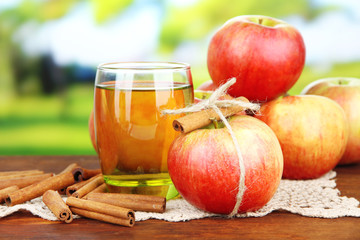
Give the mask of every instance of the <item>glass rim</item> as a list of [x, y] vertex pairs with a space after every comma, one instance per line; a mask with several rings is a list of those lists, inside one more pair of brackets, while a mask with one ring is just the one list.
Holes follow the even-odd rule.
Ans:
[[157, 70], [155, 71], [164, 70], [190, 70], [190, 65], [186, 63], [182, 62], [176, 62], [154, 61], [130, 61], [128, 62], [117, 62], [103, 63], [98, 65], [97, 70], [108, 71], [120, 70], [124, 70], [129, 71], [127, 70], [142, 71], [152, 71]]

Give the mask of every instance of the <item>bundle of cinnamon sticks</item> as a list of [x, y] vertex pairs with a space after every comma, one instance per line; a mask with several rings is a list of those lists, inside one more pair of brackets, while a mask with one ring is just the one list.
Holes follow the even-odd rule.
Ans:
[[[131, 194], [108, 193], [100, 169], [91, 170], [83, 168], [76, 163], [68, 165], [60, 174], [47, 173], [37, 170], [0, 172], [0, 203], [5, 202], [9, 207], [41, 196], [45, 204], [59, 220], [69, 223], [73, 220], [73, 213], [81, 216], [111, 223], [130, 227], [134, 226], [135, 220], [135, 216], [134, 211], [164, 212], [166, 205], [166, 199], [162, 197]], [[68, 197], [65, 203], [60, 195], [67, 195]]]

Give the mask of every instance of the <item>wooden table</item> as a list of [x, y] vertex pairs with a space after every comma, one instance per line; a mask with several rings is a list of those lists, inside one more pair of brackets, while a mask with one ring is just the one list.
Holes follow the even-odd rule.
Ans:
[[[84, 239], [109, 239], [113, 238], [132, 239], [207, 239], [331, 239], [360, 239], [360, 218], [347, 217], [335, 219], [309, 218], [285, 212], [274, 212], [264, 217], [258, 218], [233, 219], [215, 218], [210, 218], [185, 222], [169, 222], [158, 220], [150, 220], [137, 222], [133, 228], [119, 226], [83, 218], [75, 220], [69, 224], [55, 221], [48, 221], [35, 216], [28, 212], [22, 211], [0, 219], [0, 239], [71, 239], [75, 238]], [[38, 169], [48, 172], [59, 172], [69, 164], [75, 162], [86, 168], [98, 168], [99, 164], [96, 156], [42, 156], [10, 157], [0, 156], [0, 171]], [[335, 169], [337, 173], [337, 186], [343, 195], [360, 199], [360, 164], [349, 166], [339, 167]]]

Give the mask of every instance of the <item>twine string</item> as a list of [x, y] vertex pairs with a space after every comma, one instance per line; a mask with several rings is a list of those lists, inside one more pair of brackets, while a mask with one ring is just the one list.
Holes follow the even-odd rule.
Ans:
[[162, 114], [175, 114], [196, 112], [207, 109], [213, 109], [217, 113], [224, 124], [228, 130], [234, 143], [239, 162], [239, 169], [240, 173], [239, 178], [238, 191], [236, 197], [236, 203], [232, 211], [227, 217], [232, 217], [237, 214], [239, 209], [246, 189], [245, 182], [245, 166], [239, 144], [234, 132], [231, 127], [228, 121], [219, 108], [224, 107], [241, 106], [246, 109], [249, 109], [253, 111], [258, 111], [260, 107], [259, 104], [256, 104], [239, 100], [219, 100], [219, 98], [225, 94], [230, 86], [236, 82], [236, 78], [232, 78], [224, 84], [217, 89], [208, 99], [204, 100], [199, 103], [180, 109], [172, 110], [170, 109], [162, 111]]
[[220, 97], [225, 95], [227, 91], [228, 88], [236, 82], [236, 78], [233, 78], [221, 86], [215, 91], [212, 94], [208, 99], [205, 99], [200, 102], [196, 104], [191, 105], [181, 109], [167, 109], [162, 111], [163, 116], [164, 115], [169, 114], [177, 114], [197, 112], [207, 109], [213, 108], [215, 106], [219, 108], [227, 107], [240, 106], [246, 109], [247, 109], [251, 110], [255, 112], [259, 110], [260, 108], [259, 104], [237, 100], [219, 100]]

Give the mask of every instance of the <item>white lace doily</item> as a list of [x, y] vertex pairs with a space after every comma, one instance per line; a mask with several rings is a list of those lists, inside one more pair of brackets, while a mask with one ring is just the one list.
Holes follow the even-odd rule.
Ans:
[[[344, 196], [340, 196], [340, 192], [336, 187], [335, 179], [336, 173], [332, 171], [319, 178], [314, 180], [305, 180], [301, 181], [289, 180], [281, 180], [278, 190], [270, 202], [269, 202], [261, 209], [255, 212], [250, 212], [243, 214], [237, 214], [236, 217], [261, 217], [277, 210], [282, 210], [308, 217], [335, 218], [348, 216], [355, 217], [360, 217], [359, 201], [354, 198], [349, 198]], [[137, 211], [135, 215], [137, 221], [141, 221], [149, 219], [157, 219], [175, 222], [217, 216], [222, 216], [226, 217], [226, 215], [222, 215], [205, 212], [194, 207], [188, 203], [183, 199], [175, 199], [167, 202], [166, 213], [155, 213], [141, 212]], [[44, 219], [51, 220], [58, 220], [43, 203], [40, 197], [22, 204], [16, 205], [12, 207], [0, 206], [0, 218], [4, 217], [20, 210], [26, 210]], [[62, 199], [66, 200], [66, 196]]]

